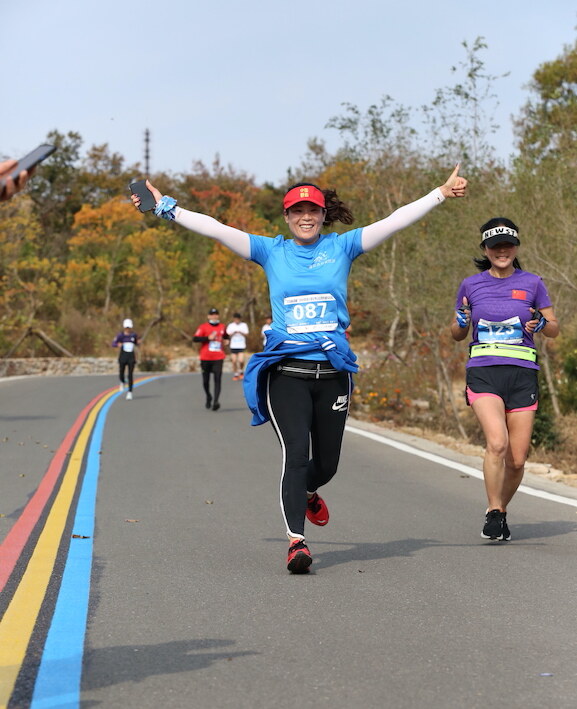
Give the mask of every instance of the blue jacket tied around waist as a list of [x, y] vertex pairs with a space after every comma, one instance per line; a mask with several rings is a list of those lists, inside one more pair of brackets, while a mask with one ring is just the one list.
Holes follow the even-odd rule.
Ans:
[[251, 425], [255, 426], [265, 423], [270, 419], [266, 402], [266, 392], [267, 372], [268, 368], [286, 358], [298, 358], [304, 354], [310, 354], [316, 352], [324, 354], [332, 366], [337, 370], [354, 373], [358, 371], [357, 358], [351, 349], [345, 336], [336, 333], [326, 334], [320, 332], [318, 338], [310, 341], [299, 341], [291, 338], [288, 333], [275, 330], [268, 330], [265, 350], [254, 354], [250, 359], [247, 365], [243, 382], [244, 393], [247, 404], [253, 415]]

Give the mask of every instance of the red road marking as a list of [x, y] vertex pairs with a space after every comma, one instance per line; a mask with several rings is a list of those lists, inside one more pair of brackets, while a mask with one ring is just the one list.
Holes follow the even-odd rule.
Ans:
[[55, 454], [47, 470], [34, 494], [25, 507], [22, 513], [0, 546], [0, 593], [3, 590], [16, 564], [56, 485], [74, 441], [89, 412], [97, 402], [114, 388], [110, 388], [98, 395], [83, 409], [66, 435]]

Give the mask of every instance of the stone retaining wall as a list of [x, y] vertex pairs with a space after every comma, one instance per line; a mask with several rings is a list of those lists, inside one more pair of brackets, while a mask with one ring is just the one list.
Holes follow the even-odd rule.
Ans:
[[[118, 360], [114, 357], [107, 358], [85, 357], [79, 358], [57, 357], [48, 357], [44, 358], [17, 358], [0, 360], [0, 377], [6, 377], [28, 375], [62, 376], [67, 375], [114, 374], [118, 373]], [[172, 373], [185, 373], [199, 370], [198, 356], [176, 358], [168, 361], [166, 371]], [[141, 371], [137, 367], [136, 372]]]

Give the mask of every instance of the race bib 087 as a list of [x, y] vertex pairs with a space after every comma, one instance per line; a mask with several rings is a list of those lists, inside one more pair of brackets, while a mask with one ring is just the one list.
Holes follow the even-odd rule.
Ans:
[[297, 333], [331, 331], [338, 327], [337, 306], [335, 298], [329, 293], [285, 297], [283, 302], [284, 306], [286, 327], [288, 333]]

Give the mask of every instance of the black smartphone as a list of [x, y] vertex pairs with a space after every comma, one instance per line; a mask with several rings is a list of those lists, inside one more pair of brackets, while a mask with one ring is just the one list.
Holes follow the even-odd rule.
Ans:
[[146, 180], [133, 181], [129, 186], [132, 194], [137, 195], [140, 199], [139, 211], [144, 212], [155, 209], [156, 203], [154, 197], [150, 190], [146, 186]]
[[[56, 150], [56, 146], [48, 144], [42, 144], [18, 161], [17, 164], [10, 174], [10, 175], [16, 184], [20, 173], [24, 170], [29, 171], [52, 154]], [[5, 184], [5, 179], [0, 178], [0, 192], [3, 191]]]

